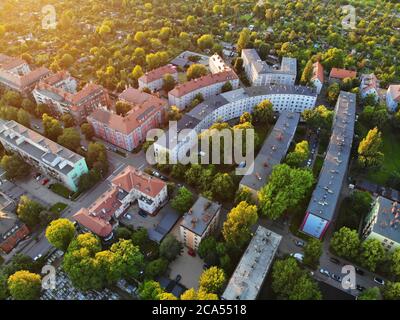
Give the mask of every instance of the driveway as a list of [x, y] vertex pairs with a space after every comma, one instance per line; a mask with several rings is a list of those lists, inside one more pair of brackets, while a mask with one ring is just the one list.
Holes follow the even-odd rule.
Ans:
[[[155, 228], [161, 220], [163, 216], [158, 213], [155, 217], [148, 215], [145, 217], [143, 217], [138, 214], [139, 210], [138, 204], [137, 201], [127, 210], [126, 214], [119, 220], [123, 223], [123, 224], [134, 227], [136, 229], [140, 227], [147, 229], [147, 230]], [[129, 220], [127, 217], [128, 214], [131, 218]]]

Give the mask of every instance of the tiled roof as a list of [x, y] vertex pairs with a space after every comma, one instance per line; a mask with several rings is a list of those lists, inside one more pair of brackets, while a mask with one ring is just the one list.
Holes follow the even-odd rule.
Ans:
[[357, 76], [357, 72], [356, 71], [346, 70], [347, 69], [332, 68], [330, 74], [330, 78], [340, 79], [349, 78], [354, 78]]
[[198, 89], [213, 85], [218, 83], [230, 81], [238, 78], [236, 74], [231, 70], [227, 70], [218, 73], [205, 75], [197, 79], [192, 80], [177, 86], [171, 91], [168, 93], [176, 97], [181, 97], [189, 93]]
[[19, 75], [9, 72], [5, 70], [0, 70], [0, 80], [6, 83], [11, 83], [9, 84], [13, 85], [21, 90], [23, 90], [28, 87], [39, 81], [42, 78], [50, 73], [50, 72], [47, 68], [41, 67], [40, 67], [24, 75]]
[[140, 76], [139, 81], [146, 83], [150, 83], [156, 80], [163, 78], [164, 75], [169, 74], [173, 74], [177, 73], [177, 71], [176, 67], [171, 64], [169, 64], [153, 70], [152, 71], [148, 72], [141, 77]]
[[318, 61], [313, 64], [313, 74], [311, 80], [315, 80], [318, 79], [322, 84], [324, 81], [324, 72], [323, 67], [319, 61]]
[[117, 186], [121, 188], [127, 192], [130, 192], [133, 188], [147, 195], [152, 198], [156, 197], [166, 185], [165, 182], [155, 177], [151, 176], [146, 173], [142, 172], [131, 166], [127, 166], [121, 173], [112, 180], [113, 185]]
[[5, 70], [9, 70], [19, 66], [22, 65], [26, 64], [26, 62], [22, 59], [14, 57], [12, 57], [2, 54], [0, 54], [0, 68], [4, 69]]

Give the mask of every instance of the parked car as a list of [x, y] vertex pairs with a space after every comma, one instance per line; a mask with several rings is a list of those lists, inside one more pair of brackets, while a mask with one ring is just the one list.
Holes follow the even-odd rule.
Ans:
[[357, 290], [361, 292], [365, 290], [366, 288], [362, 286], [357, 284], [356, 287]]
[[160, 173], [155, 170], [153, 170], [152, 173], [152, 175], [156, 177], [160, 177]]
[[300, 253], [293, 253], [290, 255], [300, 262], [302, 262], [304, 258], [304, 255]]
[[205, 264], [204, 262], [203, 267], [204, 270], [209, 268], [210, 267], [206, 262]]
[[38, 130], [40, 130], [40, 127], [37, 125], [33, 125], [34, 128]]
[[293, 241], [295, 242], [296, 246], [300, 247], [304, 247], [305, 245], [304, 241], [298, 240]]
[[44, 185], [46, 185], [50, 180], [48, 178], [44, 178], [46, 179], [42, 180], [41, 184]]
[[133, 217], [129, 214], [126, 214], [125, 217], [129, 220], [133, 219], [131, 218]]
[[340, 260], [339, 260], [336, 258], [332, 257], [331, 256], [329, 260], [333, 263], [337, 264], [341, 264]]
[[36, 257], [35, 256], [33, 260], [36, 261], [42, 257], [42, 254], [38, 254]]
[[341, 277], [337, 275], [332, 273], [331, 276], [332, 279], [338, 282], [341, 282]]
[[190, 248], [189, 250], [188, 248], [188, 253], [190, 256], [195, 257], [196, 255], [195, 251], [194, 250]]
[[330, 277], [330, 272], [327, 270], [323, 268], [320, 268], [319, 272], [323, 275], [324, 275], [328, 277]]
[[378, 277], [374, 277], [374, 281], [379, 284], [382, 285], [386, 284], [384, 283], [386, 282], [382, 279]]
[[178, 274], [175, 279], [175, 282], [178, 283], [181, 279], [182, 278], [180, 274]]
[[355, 269], [356, 273], [360, 275], [364, 275], [365, 273], [363, 270], [357, 267], [355, 267]]
[[161, 175], [160, 174], [159, 178], [164, 181], [168, 181], [169, 180], [168, 177]]
[[143, 211], [145, 210], [139, 209], [138, 214], [144, 218], [148, 217], [147, 216], [147, 212]]

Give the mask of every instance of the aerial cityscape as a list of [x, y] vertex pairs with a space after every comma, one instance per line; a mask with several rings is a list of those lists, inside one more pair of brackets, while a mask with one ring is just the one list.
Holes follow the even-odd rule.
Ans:
[[[163, 314], [163, 300], [213, 300], [228, 301], [275, 300], [400, 300], [400, 2], [396, 0], [101, 0], [0, 0], [0, 300], [143, 300], [158, 301], [154, 314]], [[245, 303], [233, 309], [216, 308], [215, 314], [246, 314]]]

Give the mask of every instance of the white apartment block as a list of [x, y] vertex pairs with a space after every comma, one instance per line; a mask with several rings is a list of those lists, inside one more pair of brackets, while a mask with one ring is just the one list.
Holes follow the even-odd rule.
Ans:
[[280, 66], [270, 66], [264, 61], [262, 61], [255, 49], [243, 49], [242, 52], [243, 66], [247, 76], [253, 86], [263, 86], [272, 84], [283, 85], [294, 85], [296, 80], [297, 72], [297, 61], [295, 58], [283, 57], [282, 61]]
[[215, 74], [223, 71], [231, 70], [231, 69], [220, 56], [217, 53], [215, 54], [209, 58], [209, 66], [211, 73]]
[[85, 161], [85, 158], [50, 140], [14, 121], [3, 122], [3, 120], [0, 124], [0, 141], [6, 150], [19, 154], [26, 162], [35, 167], [42, 172], [54, 178], [62, 183], [72, 190], [77, 192], [79, 179], [81, 175], [88, 172], [88, 168]]
[[164, 66], [148, 72], [138, 79], [139, 90], [143, 90], [144, 88], [148, 88], [152, 91], [156, 91], [159, 90], [163, 87], [164, 81], [164, 76], [168, 74], [169, 74], [174, 78], [176, 83], [178, 82], [178, 72], [175, 66], [174, 66], [170, 64], [165, 66]]

